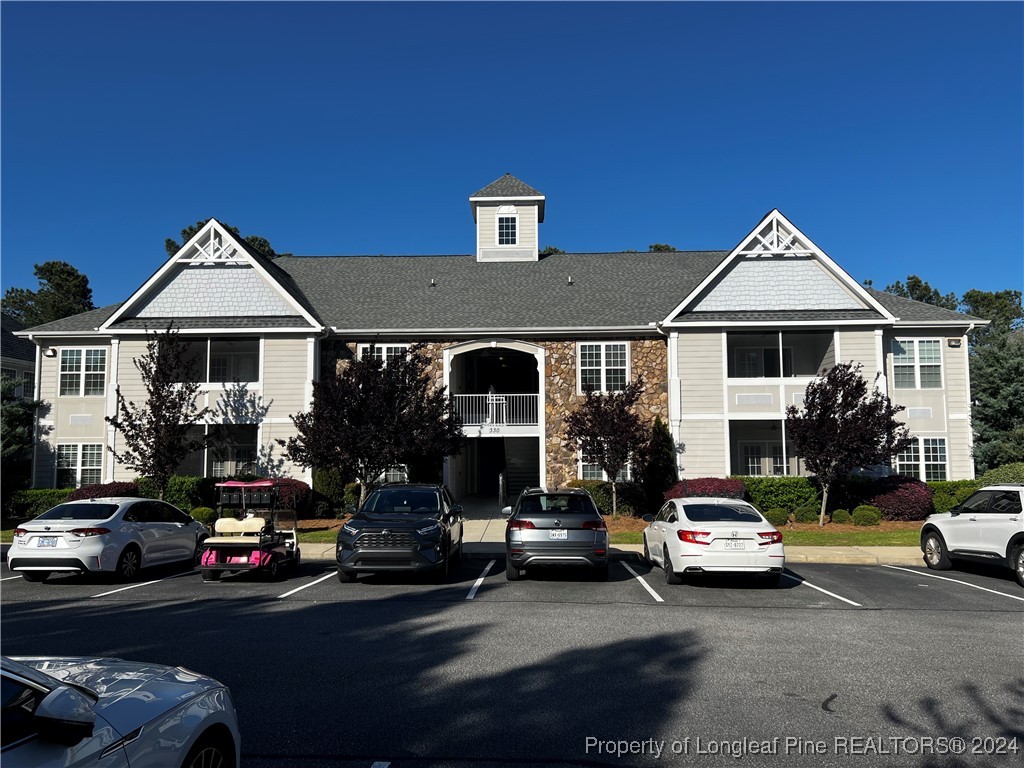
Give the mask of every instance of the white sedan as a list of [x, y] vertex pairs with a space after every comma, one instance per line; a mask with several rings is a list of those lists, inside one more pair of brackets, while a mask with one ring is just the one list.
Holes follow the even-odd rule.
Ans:
[[125, 582], [137, 578], [140, 568], [180, 561], [194, 561], [208, 532], [198, 521], [164, 501], [130, 497], [111, 497], [68, 502], [59, 505], [16, 528], [8, 555], [8, 567], [28, 581], [42, 581], [52, 573], [106, 572], [115, 574]]
[[76, 657], [64, 658], [33, 657], [0, 658], [2, 689], [0, 760], [6, 768], [57, 766], [64, 768], [128, 768], [132, 766], [159, 766], [163, 768], [235, 768], [240, 762], [240, 740], [236, 714], [228, 688], [217, 681], [185, 669], [109, 658]]
[[645, 516], [649, 524], [643, 533], [644, 557], [664, 569], [666, 583], [679, 584], [685, 574], [729, 572], [762, 574], [777, 583], [784, 569], [784, 550], [781, 533], [752, 505], [736, 499], [720, 498], [687, 497], [668, 500], [656, 516]]

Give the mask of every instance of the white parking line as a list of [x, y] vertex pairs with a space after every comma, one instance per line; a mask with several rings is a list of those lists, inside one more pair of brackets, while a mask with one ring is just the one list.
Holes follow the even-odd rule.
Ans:
[[804, 579], [786, 573], [781, 575], [798, 582], [798, 584], [804, 585], [836, 599], [857, 607], [863, 607], [862, 605], [812, 584]]
[[657, 602], [664, 602], [663, 598], [629, 565], [623, 561], [622, 564], [640, 583]]
[[0, 579], [0, 581], [5, 581], [19, 578], [23, 578], [19, 575], [7, 577]]
[[1001, 592], [967, 582], [937, 575], [927, 572], [915, 570], [889, 565], [883, 565], [882, 567], [908, 572], [920, 576], [925, 576], [951, 582], [960, 584], [1001, 596], [1024, 602], [1024, 597], [1017, 596]]
[[493, 558], [487, 565], [480, 576], [476, 581], [470, 590], [465, 600], [473, 600], [478, 590], [483, 583], [490, 569], [494, 566], [496, 561]]
[[391, 764], [390, 762], [376, 761], [371, 766], [371, 768], [389, 768]]
[[195, 571], [182, 573], [160, 579], [134, 584], [91, 596], [93, 598], [97, 598], [129, 590], [147, 586], [180, 577], [193, 575]]
[[333, 571], [311, 582], [296, 588], [278, 596], [278, 599], [285, 598], [322, 582], [336, 575]]

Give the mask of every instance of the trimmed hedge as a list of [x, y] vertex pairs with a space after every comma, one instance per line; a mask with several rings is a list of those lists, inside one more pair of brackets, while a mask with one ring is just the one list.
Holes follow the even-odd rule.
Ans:
[[782, 508], [792, 510], [798, 507], [816, 503], [820, 506], [820, 499], [817, 486], [813, 478], [792, 476], [736, 476], [731, 478], [742, 482], [745, 487], [749, 500], [760, 509]]
[[[644, 490], [641, 484], [633, 482], [616, 483], [617, 513], [620, 515], [636, 517], [642, 516], [646, 500]], [[568, 487], [582, 488], [588, 491], [593, 498], [599, 510], [604, 514], [612, 515], [612, 492], [611, 483], [605, 481], [576, 479], [568, 482]]]
[[743, 499], [745, 494], [744, 484], [742, 480], [734, 478], [696, 478], [687, 480], [683, 480], [675, 484], [664, 493], [664, 499], [688, 497], [714, 497]]
[[217, 518], [217, 514], [214, 509], [207, 507], [198, 507], [191, 510], [189, 514], [196, 520], [205, 526], [211, 525]]
[[979, 478], [981, 485], [992, 485], [1010, 483], [1024, 483], [1024, 462], [1017, 462], [1004, 465], [987, 471]]
[[878, 509], [883, 519], [897, 521], [913, 521], [925, 519], [932, 512], [932, 490], [922, 481], [912, 478], [899, 476], [878, 479], [875, 486], [876, 493], [870, 500], [870, 505]]
[[796, 521], [800, 523], [814, 523], [819, 522], [821, 510], [820, 505], [816, 506], [805, 505], [797, 508], [794, 512]]
[[71, 501], [108, 497], [136, 497], [140, 496], [138, 485], [134, 482], [109, 482], [111, 483], [85, 485], [73, 491], [67, 499]]
[[853, 524], [857, 526], [871, 526], [880, 525], [881, 517], [881, 513], [877, 508], [867, 505], [862, 505], [855, 509], [852, 516]]
[[313, 478], [313, 498], [312, 507], [317, 518], [327, 518], [334, 517], [337, 512], [344, 510], [345, 505], [346, 478], [340, 470], [332, 468], [316, 469]]
[[837, 524], [850, 524], [852, 521], [852, 516], [849, 511], [842, 509], [837, 509], [831, 513], [831, 522]]
[[18, 490], [13, 494], [10, 506], [11, 519], [18, 520], [33, 519], [50, 509], [66, 501], [75, 489], [32, 489]]
[[932, 505], [934, 512], [941, 513], [948, 512], [950, 508], [961, 503], [982, 486], [978, 480], [960, 480], [958, 481], [931, 481], [926, 483], [933, 492]]
[[[175, 475], [170, 478], [164, 495], [164, 501], [185, 510], [203, 506], [214, 506], [216, 502], [214, 485], [218, 481], [214, 478], [194, 476], [181, 476]], [[148, 498], [159, 498], [159, 493], [151, 478], [138, 478], [136, 481], [139, 491], [138, 495]]]
[[789, 514], [788, 510], [781, 508], [773, 508], [767, 510], [764, 515], [768, 522], [777, 528], [785, 527], [788, 524]]

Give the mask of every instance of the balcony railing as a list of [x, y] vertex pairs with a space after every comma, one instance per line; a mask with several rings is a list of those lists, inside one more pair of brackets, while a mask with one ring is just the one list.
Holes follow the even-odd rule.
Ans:
[[480, 394], [478, 395], [454, 395], [453, 399], [456, 411], [460, 416], [465, 426], [497, 425], [502, 426], [529, 426], [538, 425], [538, 406], [539, 396], [534, 394]]

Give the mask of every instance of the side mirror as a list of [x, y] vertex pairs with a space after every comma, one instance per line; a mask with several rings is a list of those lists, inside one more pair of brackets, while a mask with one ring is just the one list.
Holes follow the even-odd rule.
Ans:
[[356, 505], [350, 505], [346, 508], [346, 512], [350, 515], [356, 515], [358, 510]]
[[957, 505], [950, 508], [949, 512], [952, 517], [956, 517], [961, 513], [961, 509], [959, 505]]
[[462, 505], [456, 504], [450, 507], [450, 514], [457, 516], [461, 516], [464, 512]]
[[654, 516], [649, 514], [642, 516], [642, 520], [646, 522], [651, 523], [654, 521]]
[[512, 514], [512, 506], [505, 506], [501, 511], [501, 515], [506, 518], [510, 517]]
[[92, 701], [79, 691], [68, 686], [59, 686], [53, 690], [39, 703], [33, 716], [33, 723], [43, 739], [66, 746], [74, 746], [93, 733], [95, 718]]

